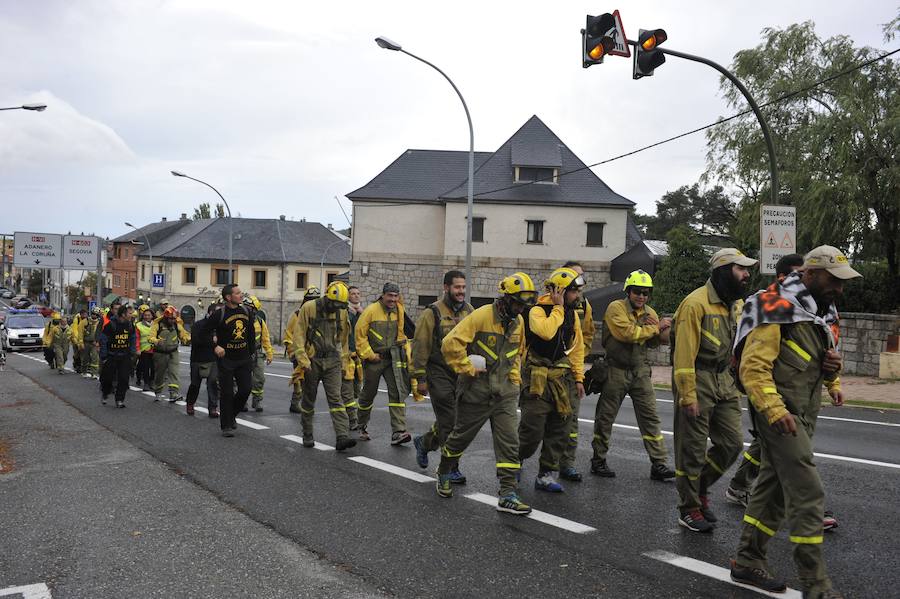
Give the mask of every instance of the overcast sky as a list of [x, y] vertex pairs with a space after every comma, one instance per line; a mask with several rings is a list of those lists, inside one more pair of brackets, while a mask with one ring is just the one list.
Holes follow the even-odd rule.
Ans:
[[[205, 0], [52, 1], [0, 0], [0, 107], [40, 101], [50, 106], [45, 112], [5, 111], [0, 116], [0, 233], [18, 230], [121, 235], [125, 220], [138, 224], [191, 212], [198, 203], [217, 200], [211, 189], [168, 174], [173, 168], [212, 183], [226, 196], [236, 216], [271, 218], [281, 215], [347, 226], [335, 197], [350, 211], [345, 194], [365, 184], [407, 148], [467, 150], [468, 132], [462, 108], [448, 84], [434, 71], [407, 56], [377, 48], [372, 39], [382, 34], [441, 67], [455, 80], [473, 113], [476, 150], [494, 151], [535, 113], [586, 163], [592, 163], [731, 114], [718, 91], [718, 74], [704, 66], [672, 58], [650, 78], [632, 82], [630, 59], [609, 57], [604, 65], [581, 69], [579, 32], [585, 16], [619, 8], [628, 37], [635, 38], [638, 27], [667, 29], [670, 47], [730, 64], [735, 51], [759, 44], [761, 30], [813, 19], [821, 36], [845, 34], [858, 43], [885, 49], [880, 26], [896, 15], [897, 7], [887, 0], [624, 2], [604, 6], [578, 2], [401, 2], [353, 1], [318, 3], [285, 1]], [[705, 138], [700, 134], [594, 169], [614, 190], [636, 202], [640, 212], [651, 212], [662, 193], [696, 181], [705, 168]]]

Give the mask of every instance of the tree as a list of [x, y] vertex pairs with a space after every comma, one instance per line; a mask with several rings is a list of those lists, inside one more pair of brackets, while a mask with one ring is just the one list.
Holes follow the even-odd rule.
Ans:
[[[900, 85], [900, 64], [894, 59], [883, 59], [854, 70], [850, 69], [881, 54], [871, 47], [856, 47], [846, 35], [820, 39], [811, 21], [781, 29], [765, 28], [760, 46], [736, 53], [731, 69], [761, 105], [849, 70], [848, 73], [765, 108], [776, 146], [780, 186], [778, 193], [781, 203], [796, 206], [798, 215], [796, 248], [801, 252], [826, 243], [848, 251], [855, 262], [886, 258], [889, 283], [894, 289], [900, 288], [900, 162], [897, 157], [900, 140], [900, 104], [896, 95]], [[755, 117], [748, 115], [710, 129], [707, 135], [709, 146], [706, 179], [737, 188], [740, 197], [734, 234], [738, 247], [748, 252], [759, 247], [759, 204], [770, 202], [768, 153]], [[732, 110], [745, 109], [743, 96], [724, 78], [720, 87]], [[900, 25], [900, 18], [886, 26], [886, 39], [891, 39]]]
[[31, 275], [28, 281], [27, 289], [27, 293], [30, 298], [38, 298], [43, 290], [43, 284], [44, 282], [42, 270], [32, 270]]
[[[211, 218], [211, 206], [209, 202], [204, 202], [194, 209], [194, 213], [192, 217], [193, 220], [206, 219]], [[221, 218], [225, 216], [225, 212], [224, 205], [220, 203], [216, 203], [216, 217]]]
[[635, 222], [647, 239], [666, 239], [669, 231], [676, 227], [685, 226], [704, 236], [728, 237], [735, 218], [735, 206], [720, 185], [707, 189], [701, 189], [699, 182], [690, 186], [686, 185], [665, 194], [656, 203], [656, 215], [635, 215]]
[[668, 244], [668, 254], [663, 260], [654, 277], [653, 305], [659, 313], [673, 314], [683, 298], [706, 281], [709, 275], [709, 256], [701, 244], [699, 236], [687, 226], [680, 226], [671, 230], [667, 238]]
[[97, 276], [95, 272], [88, 272], [77, 284], [66, 286], [66, 295], [68, 300], [68, 304], [74, 309], [82, 306], [87, 307], [87, 302], [85, 292], [86, 289], [91, 297], [96, 296], [96, 288]]

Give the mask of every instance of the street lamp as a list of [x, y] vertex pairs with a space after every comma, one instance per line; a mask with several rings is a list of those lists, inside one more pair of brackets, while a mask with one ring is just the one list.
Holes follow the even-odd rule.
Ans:
[[0, 107], [0, 110], [15, 110], [19, 109], [31, 111], [35, 111], [39, 112], [44, 111], [48, 106], [44, 104], [34, 103], [30, 103], [19, 106], [9, 107]]
[[378, 37], [374, 40], [378, 46], [384, 49], [401, 52], [431, 67], [440, 73], [451, 85], [462, 103], [468, 123], [470, 140], [468, 168], [467, 203], [466, 255], [465, 260], [465, 271], [466, 279], [471, 282], [466, 288], [466, 301], [469, 301], [471, 293], [472, 223], [473, 218], [474, 172], [474, 137], [472, 121], [466, 102], [454, 82], [439, 68], [433, 64], [405, 50], [398, 44], [384, 37]]
[[214, 187], [206, 182], [187, 175], [179, 171], [171, 170], [171, 174], [176, 177], [181, 177], [193, 180], [206, 186], [213, 190], [220, 198], [224, 204], [228, 213], [229, 227], [228, 252], [228, 262], [229, 266], [228, 273], [228, 279], [229, 285], [233, 283], [232, 257], [233, 255], [232, 249], [233, 237], [233, 223], [230, 208], [227, 202], [220, 192]]
[[324, 293], [324, 265], [326, 256], [328, 251], [333, 247], [341, 243], [346, 243], [346, 240], [340, 239], [326, 247], [322, 255], [320, 266], [320, 293]]
[[131, 223], [125, 222], [124, 224], [132, 228], [137, 232], [142, 234], [147, 244], [149, 256], [150, 266], [150, 272], [151, 276], [150, 283], [150, 289], [148, 293], [148, 299], [147, 303], [152, 306], [153, 273], [153, 260], [152, 247], [146, 233], [141, 231]]

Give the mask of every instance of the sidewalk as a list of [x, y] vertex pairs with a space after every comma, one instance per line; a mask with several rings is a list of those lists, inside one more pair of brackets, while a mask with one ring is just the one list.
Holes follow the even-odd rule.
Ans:
[[[881, 404], [891, 404], [900, 410], [900, 381], [890, 381], [873, 377], [849, 376], [841, 376], [841, 383], [846, 401], [859, 402], [873, 402]], [[671, 388], [671, 366], [654, 366], [652, 378], [654, 385], [666, 388]]]
[[0, 523], [0, 597], [8, 587], [47, 584], [54, 598], [237, 597], [271, 598], [292, 597], [371, 597], [382, 596], [368, 583], [331, 565], [225, 503], [87, 417], [13, 369], [0, 373]]

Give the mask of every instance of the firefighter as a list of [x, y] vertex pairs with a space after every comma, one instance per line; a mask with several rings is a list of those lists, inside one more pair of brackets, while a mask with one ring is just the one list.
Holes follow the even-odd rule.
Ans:
[[452, 497], [451, 475], [463, 453], [485, 423], [490, 420], [496, 464], [496, 473], [500, 483], [497, 511], [526, 516], [532, 509], [518, 497], [518, 476], [520, 469], [517, 407], [521, 383], [520, 364], [525, 347], [523, 314], [534, 305], [537, 293], [530, 275], [518, 272], [503, 279], [499, 284], [499, 298], [492, 303], [476, 309], [445, 336], [441, 346], [443, 357], [452, 370], [458, 374], [456, 394], [458, 399], [456, 423], [442, 446], [436, 489], [439, 496], [446, 498]]
[[78, 333], [78, 343], [82, 357], [81, 361], [84, 372], [82, 376], [85, 378], [99, 378], [99, 338], [102, 327], [101, 311], [99, 307], [95, 306], [91, 311], [89, 317], [82, 319], [80, 331]]
[[624, 284], [625, 298], [611, 302], [606, 311], [602, 339], [608, 367], [608, 375], [597, 401], [592, 447], [593, 451], [591, 472], [603, 477], [615, 477], [615, 472], [606, 464], [613, 424], [626, 394], [630, 396], [645, 449], [651, 461], [650, 477], [654, 480], [664, 481], [675, 477], [675, 472], [667, 466], [667, 453], [656, 408], [656, 402], [647, 350], [658, 346], [671, 326], [671, 319], [660, 319], [654, 310], [647, 304], [653, 288], [652, 277], [642, 270], [631, 272]]
[[[293, 355], [294, 349], [293, 338], [294, 332], [302, 306], [308, 302], [318, 299], [321, 295], [319, 289], [315, 287], [311, 287], [306, 290], [300, 307], [292, 313], [285, 328], [283, 339], [283, 343], [285, 350], [285, 354], [291, 361], [294, 368], [296, 369], [297, 363]], [[289, 411], [292, 413], [301, 413], [300, 406], [302, 394], [302, 380], [303, 372], [298, 373], [300, 377], [296, 382], [292, 383], [292, 392]]]
[[169, 402], [174, 403], [182, 399], [179, 383], [179, 351], [180, 341], [186, 344], [190, 343], [190, 336], [177, 321], [177, 313], [175, 307], [169, 306], [163, 311], [162, 317], [153, 321], [149, 335], [149, 341], [153, 349], [153, 360], [155, 372], [153, 387], [155, 394], [155, 401], [159, 401], [163, 396], [163, 386], [168, 385]]
[[[788, 522], [790, 542], [794, 544], [793, 555], [805, 599], [840, 599], [827, 574], [822, 549], [823, 535], [824, 491], [813, 458], [813, 435], [821, 403], [821, 388], [825, 380], [835, 381], [843, 361], [836, 349], [839, 335], [838, 316], [834, 303], [842, 294], [844, 281], [861, 276], [838, 249], [830, 246], [820, 246], [806, 254], [801, 272], [794, 273], [751, 297], [743, 311], [736, 339], [739, 375], [750, 401], [751, 413], [762, 451], [760, 472], [744, 516], [741, 537], [731, 571], [732, 580], [773, 592], [783, 592], [786, 584], [770, 575], [767, 558], [768, 543], [784, 521]], [[832, 400], [837, 405], [844, 403], [841, 395]]]
[[274, 356], [268, 327], [261, 313], [261, 302], [256, 296], [250, 295], [243, 298], [244, 304], [253, 314], [256, 353], [251, 378], [251, 407], [257, 412], [263, 412], [262, 404], [265, 381], [265, 366], [271, 364]]

